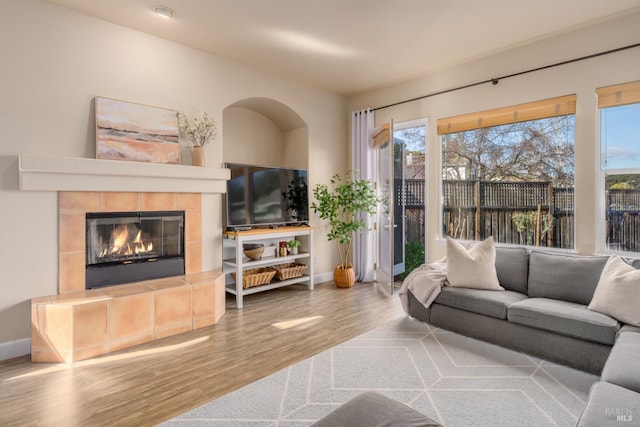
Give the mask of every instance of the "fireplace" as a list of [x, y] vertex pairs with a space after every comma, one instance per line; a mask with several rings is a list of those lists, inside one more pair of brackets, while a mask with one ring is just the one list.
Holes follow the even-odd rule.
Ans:
[[95, 212], [86, 213], [86, 237], [85, 254], [86, 266], [85, 288], [87, 289], [185, 274], [185, 256], [184, 233], [185, 211], [143, 211], [141, 212]]

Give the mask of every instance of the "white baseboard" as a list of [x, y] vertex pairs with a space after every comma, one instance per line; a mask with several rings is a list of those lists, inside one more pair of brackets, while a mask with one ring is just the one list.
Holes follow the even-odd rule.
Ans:
[[314, 283], [321, 283], [333, 281], [333, 272], [329, 272], [321, 274], [315, 275], [314, 276]]
[[28, 338], [23, 339], [1, 343], [0, 344], [0, 361], [14, 358], [30, 354], [31, 350], [31, 340], [32, 339]]

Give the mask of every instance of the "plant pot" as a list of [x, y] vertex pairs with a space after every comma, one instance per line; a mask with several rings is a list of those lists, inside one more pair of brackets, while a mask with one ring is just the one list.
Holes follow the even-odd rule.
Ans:
[[351, 264], [350, 263], [346, 269], [339, 265], [334, 269], [334, 282], [338, 288], [348, 288], [352, 287], [355, 282], [355, 273]]
[[297, 255], [298, 253], [298, 247], [293, 247], [289, 249], [291, 255]]
[[202, 146], [195, 146], [193, 147], [192, 156], [192, 165], [195, 166], [205, 166], [204, 147]]

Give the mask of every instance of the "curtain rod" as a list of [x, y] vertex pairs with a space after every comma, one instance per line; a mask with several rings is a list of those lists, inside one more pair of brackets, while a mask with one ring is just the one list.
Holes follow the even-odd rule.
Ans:
[[539, 67], [506, 75], [472, 83], [465, 85], [436, 92], [425, 95], [402, 101], [397, 102], [380, 107], [372, 108], [372, 111], [375, 111], [423, 99], [476, 86], [488, 83], [495, 85], [501, 80], [526, 74], [555, 67], [606, 55], [633, 48], [640, 47], [640, 43], [637, 43], [625, 46], [618, 48], [563, 61], [552, 64]]

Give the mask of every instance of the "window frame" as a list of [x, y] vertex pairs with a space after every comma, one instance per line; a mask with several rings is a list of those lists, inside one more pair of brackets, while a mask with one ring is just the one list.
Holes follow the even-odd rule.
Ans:
[[[557, 97], [540, 100], [509, 106], [449, 117], [436, 120], [436, 127], [439, 146], [439, 206], [438, 239], [442, 241], [446, 238], [442, 226], [444, 219], [444, 180], [442, 171], [443, 165], [443, 136], [447, 134], [482, 128], [491, 127], [520, 122], [543, 119], [558, 116], [573, 115], [575, 121], [576, 115], [577, 94], [570, 94]], [[572, 248], [543, 247], [546, 250], [568, 252], [575, 252], [576, 248], [575, 232], [577, 224], [576, 217], [576, 212], [574, 209], [573, 233], [574, 239]], [[527, 245], [495, 242], [500, 245], [529, 247]], [[574, 207], [576, 194], [575, 190], [577, 182], [574, 175]], [[576, 143], [574, 130], [574, 148]]]
[[596, 230], [600, 230], [596, 233], [596, 249], [598, 253], [618, 255], [627, 258], [640, 258], [640, 252], [632, 252], [607, 248], [607, 230], [605, 230], [607, 205], [605, 203], [605, 195], [606, 175], [635, 174], [640, 175], [640, 161], [637, 168], [609, 169], [604, 168], [602, 154], [603, 150], [602, 143], [602, 122], [601, 118], [603, 109], [635, 104], [640, 105], [640, 80], [636, 81], [601, 87], [596, 89], [596, 108], [597, 112], [595, 121], [597, 141], [596, 165], [598, 176], [598, 188], [595, 194], [597, 201]]

